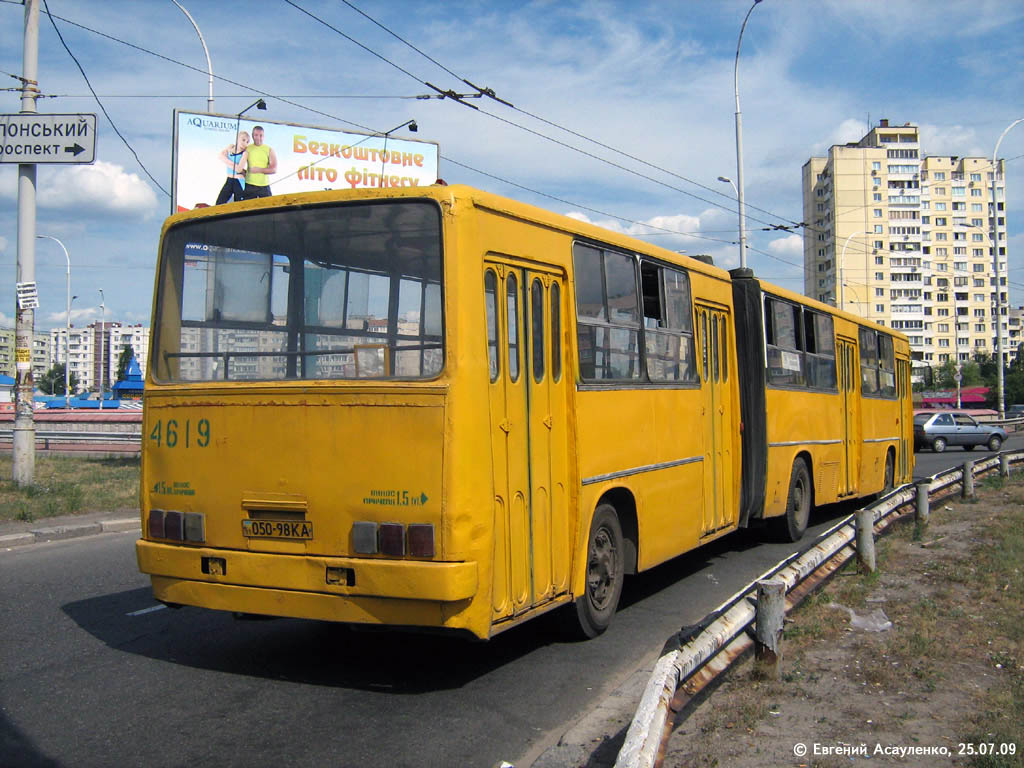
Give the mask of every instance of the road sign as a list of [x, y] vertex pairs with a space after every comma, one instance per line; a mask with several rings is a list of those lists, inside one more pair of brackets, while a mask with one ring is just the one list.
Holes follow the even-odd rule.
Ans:
[[0, 114], [0, 163], [23, 164], [92, 164], [95, 160], [96, 114], [56, 114], [24, 113], [20, 114]]

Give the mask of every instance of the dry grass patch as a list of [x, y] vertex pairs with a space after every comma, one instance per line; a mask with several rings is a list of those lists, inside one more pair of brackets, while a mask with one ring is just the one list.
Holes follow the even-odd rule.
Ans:
[[138, 458], [89, 458], [36, 456], [34, 482], [31, 486], [17, 487], [12, 479], [13, 472], [11, 456], [0, 457], [0, 521], [29, 521], [84, 512], [138, 508], [138, 496], [140, 465]]

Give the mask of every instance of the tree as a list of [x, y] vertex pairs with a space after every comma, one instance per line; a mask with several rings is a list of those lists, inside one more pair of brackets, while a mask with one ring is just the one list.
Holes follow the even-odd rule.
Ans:
[[937, 389], [946, 389], [955, 388], [954, 374], [956, 373], [956, 363], [951, 360], [947, 360], [938, 367], [935, 371], [934, 382]]
[[134, 352], [130, 343], [126, 343], [119, 357], [116, 378], [117, 382], [123, 381], [125, 377], [131, 361], [134, 357]]
[[[38, 387], [42, 393], [52, 395], [63, 395], [65, 392], [65, 365], [62, 363], [57, 363], [39, 378]], [[70, 384], [72, 393], [76, 392], [78, 387], [79, 382], [77, 374], [72, 372], [70, 376]]]

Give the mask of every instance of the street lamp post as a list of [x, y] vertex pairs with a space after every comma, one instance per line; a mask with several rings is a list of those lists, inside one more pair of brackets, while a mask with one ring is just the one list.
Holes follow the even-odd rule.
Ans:
[[384, 133], [384, 137], [382, 167], [380, 185], [382, 188], [385, 171], [385, 167], [387, 159], [386, 150], [387, 141], [390, 134], [406, 126], [408, 126], [410, 132], [414, 133], [418, 131], [418, 125], [414, 119], [410, 119], [396, 127]]
[[740, 261], [740, 268], [746, 268], [746, 232], [743, 169], [742, 138], [742, 120], [739, 93], [738, 68], [742, 38], [747, 22], [753, 10], [763, 0], [754, 0], [744, 19], [738, 39], [734, 67], [735, 121], [737, 164], [737, 175], [736, 182], [737, 190]]
[[68, 299], [67, 306], [67, 316], [66, 329], [67, 333], [65, 371], [66, 381], [65, 394], [66, 392], [65, 403], [65, 408], [70, 409], [69, 399], [70, 389], [70, 346], [70, 312], [73, 301], [78, 298], [77, 295], [73, 295]]
[[995, 277], [995, 304], [996, 340], [998, 410], [1000, 419], [1005, 419], [1004, 362], [1002, 348], [1002, 311], [1000, 265], [998, 239], [998, 214], [996, 193], [997, 189], [998, 161], [997, 157], [999, 146], [1010, 130], [1020, 123], [1024, 121], [1023, 117], [1012, 122], [1002, 133], [997, 141], [993, 152], [992, 171], [990, 228], [991, 232], [992, 249]]
[[845, 256], [847, 247], [851, 239], [859, 235], [864, 235], [868, 233], [862, 231], [858, 231], [847, 237], [844, 243], [837, 268], [839, 281], [839, 309], [844, 309], [844, 297], [845, 277]]
[[101, 312], [100, 341], [100, 345], [99, 392], [99, 409], [103, 410], [104, 384], [104, 340], [105, 318], [105, 302], [103, 289], [99, 289], [101, 300], [100, 306]]
[[198, 25], [185, 7], [175, 0], [171, 0], [184, 14], [188, 19], [194, 28], [204, 49], [207, 62], [208, 78], [208, 112], [214, 112], [214, 103], [213, 86], [214, 80], [212, 70], [212, 65], [208, 48]]
[[62, 241], [55, 237], [44, 235], [36, 235], [37, 239], [47, 239], [52, 240], [58, 244], [63, 251], [66, 258], [67, 265], [66, 278], [66, 326], [65, 349], [65, 408], [69, 408], [69, 385], [70, 377], [69, 366], [70, 362], [69, 357], [70, 325], [71, 290], [70, 285], [70, 258], [67, 250]]

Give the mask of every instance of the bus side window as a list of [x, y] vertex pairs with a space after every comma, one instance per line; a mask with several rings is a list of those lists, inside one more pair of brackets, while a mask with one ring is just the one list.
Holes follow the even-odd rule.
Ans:
[[509, 380], [515, 382], [519, 379], [520, 357], [519, 330], [519, 303], [518, 282], [515, 274], [510, 273], [506, 279], [507, 299], [507, 319]]
[[766, 348], [769, 383], [792, 386], [804, 386], [806, 382], [804, 362], [800, 307], [785, 301], [769, 298], [765, 298], [765, 311]]
[[485, 274], [485, 307], [490, 381], [493, 382], [497, 381], [500, 371], [500, 356], [498, 350], [498, 331], [497, 324], [498, 314], [497, 277], [493, 270], [488, 269]]
[[812, 388], [832, 391], [836, 391], [836, 371], [834, 329], [833, 321], [830, 316], [804, 308], [805, 341], [806, 349], [807, 385]]
[[867, 328], [859, 328], [859, 335], [862, 393], [864, 395], [875, 395], [879, 393], [878, 366], [878, 337], [875, 331]]
[[545, 368], [544, 323], [544, 292], [542, 282], [534, 277], [531, 287], [531, 294], [532, 362], [534, 380], [539, 383], [543, 380]]
[[574, 247], [574, 277], [576, 284], [576, 297], [578, 348], [580, 374], [583, 381], [635, 381], [641, 377], [639, 344], [640, 314], [635, 259], [629, 255], [576, 243]]
[[557, 382], [561, 379], [562, 365], [562, 356], [560, 288], [558, 282], [553, 282], [550, 290], [551, 314], [551, 372], [553, 380]]
[[688, 275], [684, 272], [644, 261], [641, 265], [641, 280], [643, 295], [645, 350], [648, 377], [652, 382], [669, 381], [694, 382], [698, 380], [694, 350], [692, 310]]
[[896, 396], [896, 384], [895, 363], [893, 343], [891, 337], [879, 333], [878, 337], [879, 347], [879, 391], [882, 396], [892, 397]]

